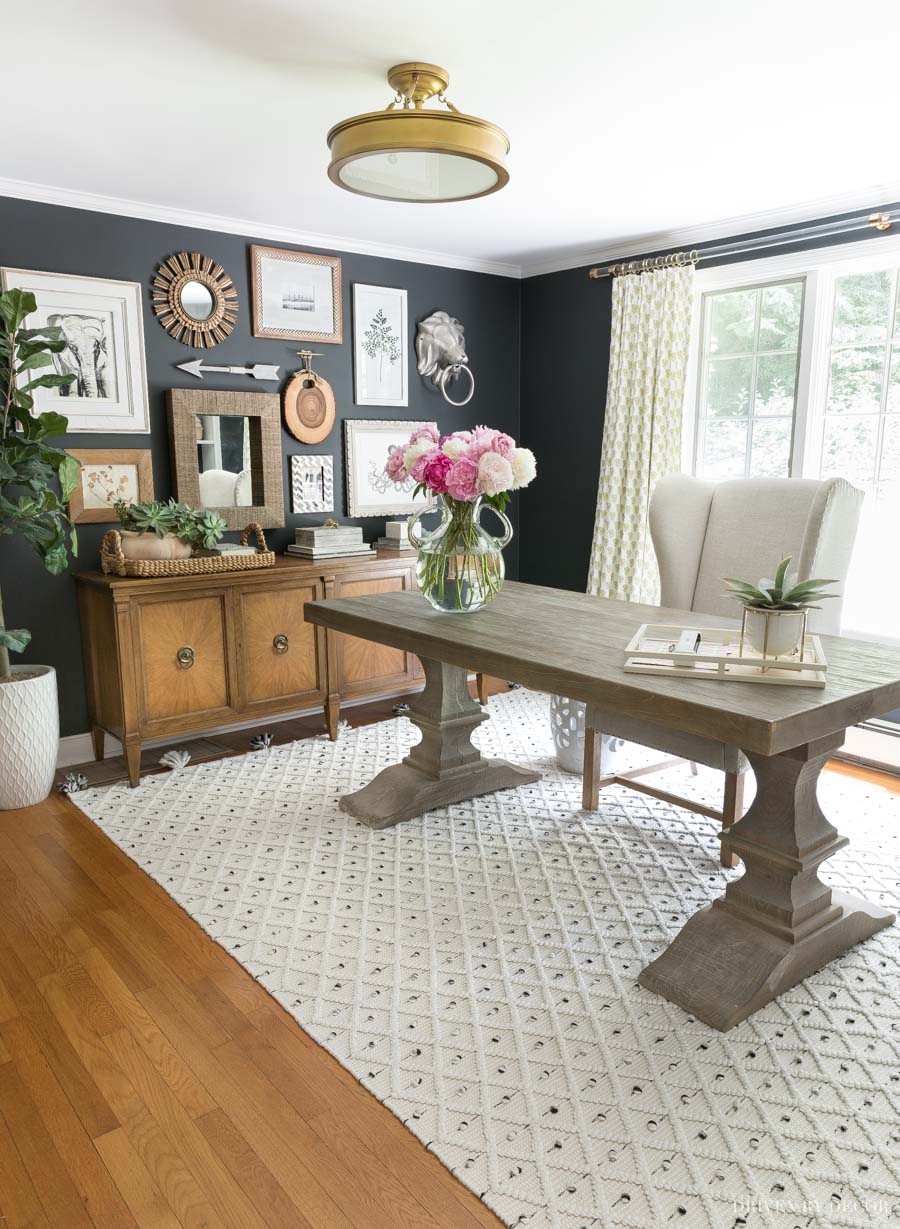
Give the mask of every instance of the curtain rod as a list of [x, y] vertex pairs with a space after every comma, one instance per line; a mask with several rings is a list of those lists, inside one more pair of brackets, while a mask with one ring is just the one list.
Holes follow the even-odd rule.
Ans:
[[640, 259], [590, 268], [588, 275], [591, 279], [600, 279], [609, 276], [646, 272], [656, 269], [681, 266], [703, 260], [776, 248], [812, 239], [855, 233], [872, 228], [881, 232], [889, 230], [893, 223], [900, 220], [900, 211], [873, 213], [867, 216], [808, 226], [740, 241], [734, 241], [710, 246], [701, 251], [695, 250], [676, 252], [664, 256]]

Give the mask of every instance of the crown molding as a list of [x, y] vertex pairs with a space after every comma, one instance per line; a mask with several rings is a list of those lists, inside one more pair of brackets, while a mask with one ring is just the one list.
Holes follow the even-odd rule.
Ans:
[[788, 206], [739, 215], [709, 223], [625, 238], [600, 248], [584, 249], [554, 258], [523, 259], [521, 276], [525, 278], [597, 264], [602, 264], [653, 252], [692, 247], [700, 244], [795, 224], [805, 223], [859, 210], [876, 210], [900, 201], [900, 180]]
[[519, 264], [460, 256], [449, 253], [353, 239], [335, 235], [301, 230], [237, 218], [18, 180], [0, 177], [0, 196], [217, 232], [251, 238], [451, 268], [515, 278], [523, 276]]

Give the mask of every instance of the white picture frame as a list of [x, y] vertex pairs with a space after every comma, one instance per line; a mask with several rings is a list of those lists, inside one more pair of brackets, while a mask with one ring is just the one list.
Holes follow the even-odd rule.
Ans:
[[53, 355], [53, 372], [76, 374], [76, 380], [67, 387], [35, 389], [35, 412], [55, 411], [68, 417], [68, 433], [116, 433], [149, 434], [150, 426], [140, 283], [11, 268], [2, 268], [3, 290], [20, 289], [34, 293], [38, 309], [25, 320], [26, 328], [56, 323], [71, 339], [63, 353]]
[[331, 455], [296, 454], [290, 457], [292, 512], [296, 514], [327, 512], [334, 511], [333, 459]]
[[408, 356], [407, 293], [406, 289], [353, 283], [353, 318], [355, 401], [356, 405], [402, 407], [408, 406]]
[[434, 421], [347, 419], [345, 423], [347, 515], [351, 517], [361, 517], [411, 514], [430, 502], [421, 496], [413, 500], [413, 490], [416, 484], [410, 477], [404, 484], [392, 483], [383, 469], [391, 448], [405, 445], [413, 431], [426, 426], [437, 427]]

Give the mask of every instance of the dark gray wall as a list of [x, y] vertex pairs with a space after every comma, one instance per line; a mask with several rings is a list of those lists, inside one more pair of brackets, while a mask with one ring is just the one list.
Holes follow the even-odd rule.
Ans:
[[[583, 591], [586, 584], [597, 491], [609, 361], [612, 279], [590, 280], [585, 266], [524, 280], [522, 295], [522, 355], [521, 439], [538, 456], [539, 476], [522, 496], [519, 576], [523, 581]], [[879, 233], [872, 231], [786, 245], [778, 249], [779, 253], [831, 246], [860, 238], [877, 245]], [[704, 262], [702, 268], [773, 254], [766, 252]], [[898, 204], [873, 205], [873, 209], [898, 209]]]
[[[289, 512], [288, 457], [301, 452], [332, 452], [334, 459], [336, 517], [345, 522], [343, 420], [348, 417], [435, 419], [446, 432], [484, 422], [519, 436], [520, 283], [513, 279], [347, 253], [337, 253], [343, 261], [344, 343], [309, 347], [324, 352], [313, 364], [334, 388], [337, 407], [336, 427], [325, 442], [308, 449], [283, 431], [286, 529], [266, 531], [268, 540], [279, 551], [292, 539], [295, 526], [322, 522], [322, 516], [294, 516]], [[164, 392], [171, 387], [231, 388], [243, 391], [270, 391], [276, 386], [256, 383], [245, 376], [207, 376], [203, 385], [174, 366], [202, 354], [174, 341], [158, 323], [150, 308], [149, 283], [160, 260], [179, 250], [199, 251], [220, 262], [234, 281], [241, 307], [233, 336], [205, 355], [208, 362], [242, 366], [254, 361], [281, 364], [284, 376], [301, 365], [296, 353], [302, 344], [252, 338], [249, 289], [249, 244], [267, 241], [16, 200], [0, 198], [0, 265], [138, 282], [143, 286], [144, 331], [150, 399], [151, 435], [69, 433], [62, 442], [71, 447], [152, 447], [155, 494], [166, 499], [172, 492]], [[0, 538], [0, 577], [9, 625], [30, 627], [33, 641], [22, 661], [52, 663], [59, 673], [62, 735], [85, 731], [87, 723], [75, 588], [71, 575], [50, 577], [20, 539]], [[351, 286], [356, 282], [407, 288], [409, 316], [409, 406], [405, 409], [358, 407], [353, 402]], [[439, 307], [460, 318], [465, 325], [468, 354], [478, 383], [475, 397], [467, 407], [454, 410], [416, 374], [413, 343], [417, 321]], [[72, 570], [96, 568], [104, 525], [79, 527], [79, 557]], [[383, 532], [383, 519], [363, 519], [364, 537], [371, 541]], [[510, 576], [516, 574], [519, 533], [505, 553]], [[509, 515], [517, 522], [517, 501], [514, 497]]]

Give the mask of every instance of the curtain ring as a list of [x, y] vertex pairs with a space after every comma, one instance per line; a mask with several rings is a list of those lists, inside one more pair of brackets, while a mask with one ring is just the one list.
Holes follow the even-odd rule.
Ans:
[[[466, 405], [472, 399], [475, 389], [475, 380], [471, 369], [465, 364], [457, 363], [444, 368], [441, 374], [440, 387], [445, 400], [451, 405], [457, 407]], [[468, 394], [465, 398], [459, 401], [452, 400], [448, 395], [446, 387], [447, 382], [451, 375], [459, 376], [463, 371], [469, 376], [470, 386]]]

